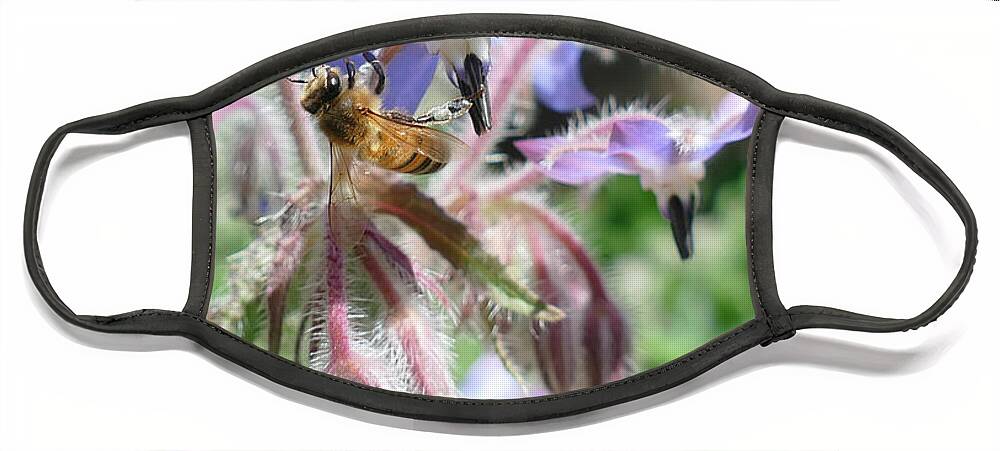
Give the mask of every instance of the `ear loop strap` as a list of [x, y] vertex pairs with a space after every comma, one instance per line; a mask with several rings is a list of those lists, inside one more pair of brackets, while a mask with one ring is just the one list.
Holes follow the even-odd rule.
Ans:
[[975, 259], [978, 240], [976, 219], [972, 210], [964, 196], [940, 168], [902, 135], [884, 123], [867, 114], [844, 106], [802, 95], [793, 95], [790, 100], [789, 111], [777, 111], [786, 116], [802, 120], [864, 137], [885, 148], [917, 174], [947, 200], [964, 224], [966, 237], [963, 260], [956, 276], [941, 296], [925, 311], [911, 318], [903, 319], [887, 318], [856, 313], [831, 307], [804, 305], [791, 307], [787, 310], [793, 329], [826, 328], [871, 332], [895, 332], [915, 329], [933, 322], [952, 306], [966, 286], [970, 278]]
[[[167, 335], [184, 334], [198, 321], [192, 321], [193, 315], [183, 312], [155, 309], [144, 309], [110, 316], [80, 315], [67, 306], [52, 287], [43, 265], [37, 237], [38, 225], [44, 188], [51, 160], [65, 136], [72, 133], [116, 135], [197, 117], [191, 113], [171, 112], [170, 105], [182, 98], [172, 98], [140, 105], [116, 112], [84, 119], [64, 125], [53, 132], [43, 145], [35, 164], [29, 185], [26, 203], [23, 229], [24, 249], [29, 275], [47, 304], [65, 321], [84, 328], [105, 332]], [[194, 134], [198, 120], [205, 121], [209, 119], [194, 119], [188, 124]], [[192, 135], [192, 143], [197, 143]]]

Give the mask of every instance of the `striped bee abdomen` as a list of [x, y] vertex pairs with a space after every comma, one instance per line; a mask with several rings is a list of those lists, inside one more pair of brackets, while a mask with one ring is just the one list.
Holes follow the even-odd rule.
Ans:
[[415, 152], [410, 156], [401, 165], [390, 169], [401, 173], [418, 174], [429, 174], [435, 172], [443, 167], [443, 163], [435, 161], [427, 156]]
[[428, 156], [421, 153], [406, 149], [401, 149], [397, 147], [390, 147], [375, 155], [371, 160], [379, 166], [386, 169], [401, 173], [420, 175], [434, 173], [443, 167], [444, 163], [435, 160]]

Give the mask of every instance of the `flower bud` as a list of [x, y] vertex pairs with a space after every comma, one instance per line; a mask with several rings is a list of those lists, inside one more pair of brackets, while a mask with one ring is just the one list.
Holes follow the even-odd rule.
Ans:
[[631, 343], [630, 330], [617, 306], [605, 297], [597, 295], [591, 302], [584, 319], [583, 342], [585, 350], [588, 381], [588, 386], [595, 386], [620, 379], [630, 374], [628, 368]]
[[611, 299], [596, 263], [590, 258], [582, 244], [572, 231], [552, 213], [538, 206], [524, 205], [530, 215], [550, 239], [545, 241], [540, 234], [532, 230], [528, 234], [532, 251], [537, 290], [544, 301], [565, 310], [568, 317], [559, 323], [548, 324], [536, 330], [536, 354], [547, 385], [555, 393], [590, 387], [620, 379], [628, 374], [627, 367], [631, 350], [630, 329], [617, 305]]

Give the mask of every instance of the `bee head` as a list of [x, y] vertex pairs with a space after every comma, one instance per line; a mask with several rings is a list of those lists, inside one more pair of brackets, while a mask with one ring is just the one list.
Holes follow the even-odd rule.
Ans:
[[319, 67], [313, 68], [313, 73], [314, 77], [306, 83], [302, 98], [300, 103], [305, 110], [311, 114], [316, 114], [324, 106], [335, 100], [341, 94], [341, 77], [338, 69], [324, 65]]

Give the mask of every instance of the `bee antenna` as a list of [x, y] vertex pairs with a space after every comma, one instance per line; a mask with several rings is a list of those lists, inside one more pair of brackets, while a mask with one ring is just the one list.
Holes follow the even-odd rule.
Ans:
[[299, 79], [286, 78], [286, 80], [292, 83], [299, 83], [303, 84], [308, 83], [308, 81]]

